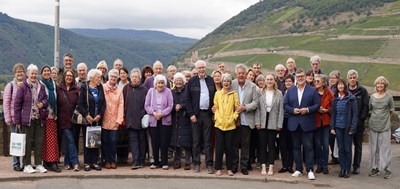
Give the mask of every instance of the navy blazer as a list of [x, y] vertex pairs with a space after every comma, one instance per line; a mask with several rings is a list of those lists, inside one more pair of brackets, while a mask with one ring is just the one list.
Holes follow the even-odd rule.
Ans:
[[[297, 86], [292, 87], [288, 89], [286, 94], [284, 98], [284, 106], [285, 110], [288, 114], [288, 127], [289, 131], [296, 131], [299, 125], [304, 132], [308, 132], [316, 130], [316, 118], [315, 113], [319, 110], [320, 106], [320, 98], [318, 93], [316, 89], [308, 85], [305, 85], [303, 95], [301, 100], [301, 104], [298, 103], [298, 90]], [[295, 115], [294, 112], [294, 108], [308, 108], [309, 112], [304, 115], [299, 114]]]
[[[195, 115], [196, 117], [199, 115], [200, 109], [200, 104], [199, 106], [200, 100], [200, 79], [197, 75], [196, 77], [193, 77], [187, 82], [186, 87], [186, 106], [187, 113], [191, 116]], [[205, 79], [208, 88], [209, 94], [209, 107], [208, 112], [211, 116], [212, 114], [211, 108], [213, 107], [214, 97], [216, 90], [213, 78], [207, 75]]]

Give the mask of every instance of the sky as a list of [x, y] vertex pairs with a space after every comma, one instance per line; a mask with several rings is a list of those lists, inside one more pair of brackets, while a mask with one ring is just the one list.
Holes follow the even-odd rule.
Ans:
[[[145, 30], [157, 30], [167, 32], [177, 36], [194, 38], [199, 39], [211, 32], [224, 22], [260, 0], [89, 0], [60, 0], [60, 28], [85, 28], [100, 29], [115, 28]], [[55, 0], [1, 0], [0, 12], [5, 13], [14, 18], [51, 25], [55, 24]]]

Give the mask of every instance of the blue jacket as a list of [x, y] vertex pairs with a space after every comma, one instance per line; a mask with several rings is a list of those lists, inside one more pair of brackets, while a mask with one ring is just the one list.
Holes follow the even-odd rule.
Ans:
[[336, 94], [331, 107], [331, 113], [330, 128], [333, 129], [335, 128], [337, 112], [340, 111], [346, 111], [345, 116], [346, 114], [345, 123], [345, 127], [346, 133], [350, 132], [350, 131], [354, 134], [357, 130], [358, 114], [357, 101], [355, 96], [349, 93], [348, 95], [343, 98], [350, 98], [347, 102], [345, 110], [337, 110], [337, 104], [339, 99], [337, 95]]
[[[194, 115], [198, 117], [200, 110], [200, 104], [199, 106], [200, 100], [200, 79], [197, 75], [196, 77], [192, 77], [188, 82], [186, 86], [186, 106], [187, 106], [186, 110], [190, 117]], [[205, 79], [208, 88], [209, 94], [209, 107], [208, 112], [211, 117], [212, 113], [211, 108], [213, 107], [214, 97], [216, 90], [213, 78], [207, 75]]]
[[[300, 105], [298, 102], [298, 87], [296, 86], [292, 87], [288, 89], [284, 99], [284, 106], [285, 110], [288, 114], [288, 127], [289, 131], [296, 131], [299, 125], [304, 132], [308, 132], [316, 130], [316, 121], [315, 123], [316, 118], [315, 113], [319, 110], [320, 106], [320, 98], [318, 93], [316, 89], [306, 84], [305, 86]], [[309, 112], [304, 115], [299, 114], [295, 115], [293, 110], [296, 108], [308, 108]]]

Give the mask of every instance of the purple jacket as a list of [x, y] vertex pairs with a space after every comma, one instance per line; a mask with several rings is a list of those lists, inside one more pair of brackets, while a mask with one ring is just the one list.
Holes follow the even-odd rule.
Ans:
[[[25, 125], [30, 126], [31, 121], [32, 95], [30, 87], [25, 78], [23, 84], [20, 88], [19, 86], [14, 104], [14, 123], [17, 124]], [[46, 94], [45, 90], [45, 86], [38, 81], [39, 87], [38, 101], [43, 103], [43, 106], [39, 111], [41, 121], [41, 125], [44, 126], [46, 125], [46, 120], [48, 116], [48, 109], [47, 111], [48, 103], [48, 97]]]
[[[171, 117], [171, 113], [173, 108], [173, 98], [171, 90], [165, 87], [161, 94], [162, 94], [162, 101], [161, 99], [162, 105], [162, 112], [164, 116], [162, 118], [162, 125], [166, 125], [170, 126], [172, 123]], [[156, 94], [157, 92], [153, 89], [155, 88], [152, 88], [148, 90], [146, 97], [145, 104], [145, 108], [146, 112], [150, 115], [150, 122], [149, 126], [152, 127], [156, 127], [157, 125], [157, 121], [155, 117], [153, 116], [153, 112], [155, 112], [157, 108], [157, 104], [156, 103], [157, 99]], [[150, 102], [153, 101], [153, 103]]]

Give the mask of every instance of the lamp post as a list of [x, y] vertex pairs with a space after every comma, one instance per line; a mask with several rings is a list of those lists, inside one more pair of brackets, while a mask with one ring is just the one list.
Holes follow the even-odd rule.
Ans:
[[54, 35], [54, 67], [59, 68], [59, 43], [60, 45], [59, 36], [59, 27], [60, 9], [60, 0], [55, 0], [55, 18]]

